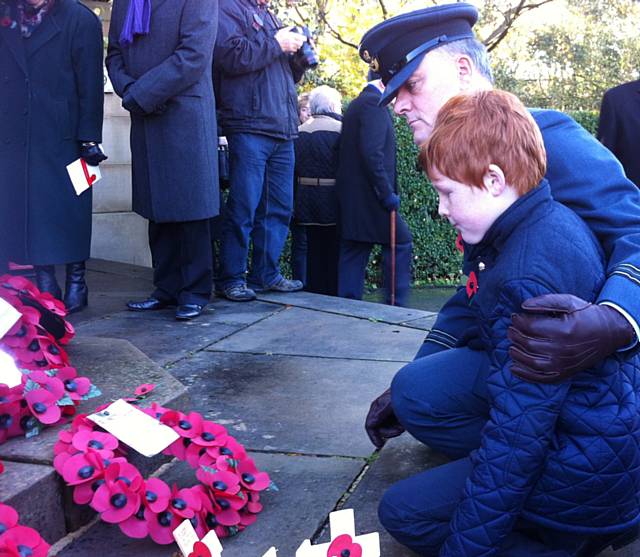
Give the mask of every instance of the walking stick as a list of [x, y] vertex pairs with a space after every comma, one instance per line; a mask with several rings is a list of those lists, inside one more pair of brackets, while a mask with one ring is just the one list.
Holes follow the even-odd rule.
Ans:
[[390, 298], [392, 306], [395, 306], [396, 298], [396, 221], [397, 211], [393, 209], [390, 213], [390, 237], [391, 259], [391, 294]]

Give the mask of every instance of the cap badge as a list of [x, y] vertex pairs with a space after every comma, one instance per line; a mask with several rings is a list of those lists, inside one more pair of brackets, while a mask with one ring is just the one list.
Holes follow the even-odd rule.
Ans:
[[371, 59], [371, 57], [367, 49], [362, 52], [362, 56], [363, 60], [367, 63], [370, 63]]

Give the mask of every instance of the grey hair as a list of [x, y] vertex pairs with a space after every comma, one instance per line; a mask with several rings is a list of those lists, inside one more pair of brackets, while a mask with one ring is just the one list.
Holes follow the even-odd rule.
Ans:
[[318, 115], [330, 113], [341, 114], [341, 95], [337, 90], [326, 85], [322, 85], [313, 89], [309, 95], [309, 106], [311, 115]]
[[463, 54], [469, 57], [480, 74], [493, 84], [494, 81], [490, 64], [488, 52], [484, 44], [474, 38], [468, 38], [450, 42], [438, 47], [438, 52], [442, 52], [452, 56]]

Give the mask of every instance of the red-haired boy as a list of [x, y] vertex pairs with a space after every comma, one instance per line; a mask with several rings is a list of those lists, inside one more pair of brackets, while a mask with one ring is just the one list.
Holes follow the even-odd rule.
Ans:
[[[528, 298], [546, 295], [551, 308], [556, 293], [565, 293], [593, 302], [605, 279], [602, 250], [587, 227], [573, 212], [553, 200], [545, 180], [546, 156], [540, 131], [524, 105], [511, 94], [494, 90], [453, 97], [440, 109], [431, 138], [421, 148], [420, 161], [439, 195], [439, 212], [457, 228], [464, 241], [469, 309], [467, 333], [455, 349], [460, 352], [457, 362], [473, 364], [468, 376], [473, 382], [473, 424], [466, 415], [435, 415], [422, 393], [438, 391], [428, 371], [438, 367], [442, 352], [418, 359], [398, 372], [391, 387], [393, 409], [402, 425], [417, 438], [428, 438], [432, 447], [436, 448], [438, 420], [460, 425], [441, 431], [441, 435], [464, 436], [479, 427], [480, 446], [470, 453], [451, 454], [459, 459], [395, 484], [386, 492], [379, 509], [380, 520], [395, 538], [421, 555], [460, 556], [507, 555], [511, 557], [594, 555], [615, 540], [633, 539], [640, 517], [640, 381], [637, 353], [609, 358], [599, 365], [556, 384], [530, 383], [511, 373], [508, 331], [512, 317]], [[456, 445], [449, 440], [441, 439], [443, 448]]]

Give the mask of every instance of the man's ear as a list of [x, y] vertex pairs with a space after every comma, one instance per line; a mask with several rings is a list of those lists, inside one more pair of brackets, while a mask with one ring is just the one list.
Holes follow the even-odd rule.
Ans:
[[474, 67], [473, 63], [469, 57], [465, 55], [459, 55], [456, 59], [456, 68], [461, 88], [462, 91], [466, 91], [471, 85], [473, 79], [474, 73]]
[[506, 187], [506, 182], [504, 173], [498, 165], [490, 164], [487, 170], [483, 176], [483, 186], [495, 197], [496, 197], [502, 194]]

